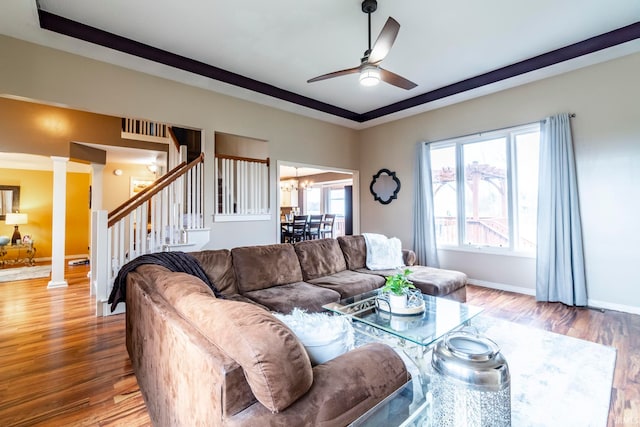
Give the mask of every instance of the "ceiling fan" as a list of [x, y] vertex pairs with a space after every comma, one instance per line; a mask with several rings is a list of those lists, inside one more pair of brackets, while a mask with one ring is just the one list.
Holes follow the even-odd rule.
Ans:
[[380, 64], [388, 54], [398, 34], [401, 25], [393, 18], [389, 17], [372, 47], [371, 42], [371, 13], [375, 12], [377, 8], [377, 0], [364, 0], [362, 3], [362, 11], [368, 15], [368, 48], [361, 59], [361, 64], [357, 67], [347, 69], [325, 74], [316, 77], [308, 80], [307, 83], [315, 82], [349, 74], [360, 73], [360, 83], [365, 86], [372, 86], [378, 84], [380, 80], [400, 88], [408, 90], [413, 89], [417, 84], [401, 76], [380, 67]]

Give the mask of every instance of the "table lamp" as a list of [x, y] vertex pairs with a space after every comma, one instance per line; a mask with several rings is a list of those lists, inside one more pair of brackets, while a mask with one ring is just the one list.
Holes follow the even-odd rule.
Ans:
[[22, 224], [28, 224], [28, 215], [25, 213], [7, 213], [5, 219], [6, 224], [15, 226], [11, 241], [11, 245], [16, 245], [18, 240], [21, 240], [21, 237], [18, 226]]

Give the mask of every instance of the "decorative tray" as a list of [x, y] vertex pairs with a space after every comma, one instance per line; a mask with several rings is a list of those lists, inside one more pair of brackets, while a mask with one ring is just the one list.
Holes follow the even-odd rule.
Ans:
[[418, 293], [409, 295], [408, 300], [407, 307], [393, 310], [391, 310], [390, 305], [388, 301], [388, 297], [385, 293], [381, 293], [375, 300], [376, 308], [382, 311], [395, 315], [399, 315], [408, 316], [420, 314], [425, 311], [425, 302], [419, 292]]

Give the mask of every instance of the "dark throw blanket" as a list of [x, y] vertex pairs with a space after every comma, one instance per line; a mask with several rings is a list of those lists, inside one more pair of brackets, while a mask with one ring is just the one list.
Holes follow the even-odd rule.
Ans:
[[117, 276], [114, 281], [114, 285], [108, 300], [111, 305], [111, 311], [112, 313], [120, 302], [125, 302], [126, 298], [126, 278], [128, 273], [136, 269], [139, 265], [152, 264], [163, 266], [173, 272], [182, 272], [190, 274], [199, 278], [211, 288], [217, 298], [224, 298], [219, 291], [211, 282], [199, 263], [194, 257], [184, 252], [176, 251], [178, 252], [161, 252], [141, 255], [124, 265], [119, 271]]

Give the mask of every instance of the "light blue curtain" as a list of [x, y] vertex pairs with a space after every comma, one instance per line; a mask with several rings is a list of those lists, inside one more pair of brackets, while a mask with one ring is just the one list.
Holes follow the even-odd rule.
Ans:
[[572, 306], [587, 306], [587, 296], [583, 247], [577, 183], [569, 114], [561, 114], [549, 117], [541, 123], [537, 240], [536, 285], [536, 300], [541, 301], [560, 302]]
[[418, 264], [432, 267], [439, 268], [439, 262], [436, 244], [435, 223], [431, 170], [430, 149], [428, 144], [422, 142], [417, 145], [415, 176], [414, 233], [414, 250], [416, 254]]

